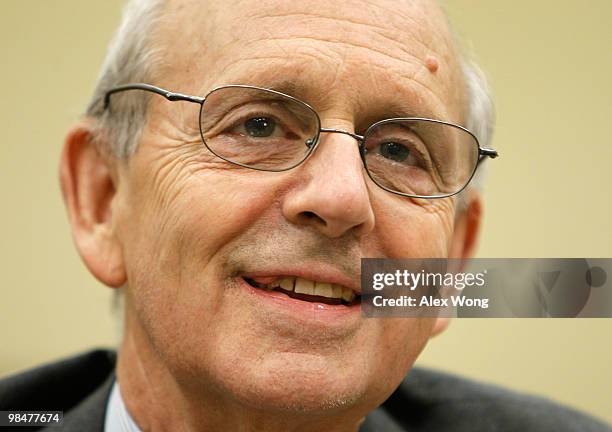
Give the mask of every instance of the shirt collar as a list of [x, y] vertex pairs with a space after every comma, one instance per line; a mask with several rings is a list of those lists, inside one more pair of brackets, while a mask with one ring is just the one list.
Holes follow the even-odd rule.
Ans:
[[115, 380], [108, 400], [105, 421], [104, 432], [141, 432], [141, 431], [127, 410], [120, 392], [119, 383]]

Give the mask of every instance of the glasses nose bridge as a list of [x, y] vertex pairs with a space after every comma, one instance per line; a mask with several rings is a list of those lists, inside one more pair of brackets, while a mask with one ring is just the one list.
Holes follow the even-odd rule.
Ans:
[[359, 135], [351, 132], [340, 129], [330, 128], [320, 128], [321, 133], [322, 132], [329, 133], [337, 133], [346, 135], [351, 137], [358, 141], [359, 144], [361, 145], [365, 139], [364, 136]]

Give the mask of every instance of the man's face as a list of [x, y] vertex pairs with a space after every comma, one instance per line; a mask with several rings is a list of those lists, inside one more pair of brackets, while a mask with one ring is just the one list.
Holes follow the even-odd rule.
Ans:
[[[211, 155], [199, 140], [197, 105], [152, 98], [147, 123], [137, 151], [121, 168], [114, 214], [127, 272], [129, 331], [145, 336], [136, 343], [151, 345], [181, 385], [204, 388], [249, 406], [310, 410], [369, 409], [386, 398], [409, 369], [429, 337], [434, 323], [431, 319], [362, 319], [359, 306], [329, 305], [295, 299], [251, 286], [245, 278], [265, 283], [286, 276], [359, 288], [360, 257], [446, 257], [452, 245], [455, 215], [453, 199], [418, 201], [389, 194], [365, 177], [356, 140], [341, 134], [322, 134], [319, 147], [304, 164], [284, 173], [260, 172], [235, 166]], [[155, 38], [166, 58], [152, 83], [178, 92], [201, 95], [223, 84], [246, 84], [286, 91], [312, 105], [320, 115], [323, 127], [362, 132], [372, 123], [383, 118], [413, 115], [463, 123], [463, 87], [444, 18], [434, 2], [425, 1], [285, 2], [266, 0], [228, 4], [188, 0], [171, 2]]]

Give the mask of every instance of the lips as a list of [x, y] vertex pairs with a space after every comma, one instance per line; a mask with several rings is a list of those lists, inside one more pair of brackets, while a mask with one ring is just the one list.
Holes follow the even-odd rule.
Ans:
[[323, 303], [333, 305], [342, 305], [349, 306], [354, 305], [360, 302], [360, 296], [352, 289], [345, 286], [329, 282], [319, 281], [293, 276], [263, 277], [243, 276], [244, 280], [250, 285], [255, 288], [267, 291], [276, 291], [284, 294], [292, 298], [308, 302], [312, 302]]

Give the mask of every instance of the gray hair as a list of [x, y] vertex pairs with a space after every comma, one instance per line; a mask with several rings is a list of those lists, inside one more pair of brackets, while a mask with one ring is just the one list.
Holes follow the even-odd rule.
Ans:
[[119, 158], [127, 158], [135, 149], [146, 121], [146, 110], [149, 97], [148, 92], [130, 92], [129, 97], [118, 96], [113, 98], [113, 109], [103, 110], [103, 100], [106, 91], [118, 85], [134, 82], [146, 82], [151, 81], [155, 66], [161, 63], [160, 51], [153, 42], [154, 28], [162, 15], [166, 0], [129, 0], [124, 9], [121, 23], [109, 45], [94, 92], [86, 111], [86, 116], [98, 119], [94, 138], [102, 148]]
[[[493, 101], [487, 79], [479, 66], [464, 54], [461, 59], [463, 72], [467, 94], [467, 104], [466, 122], [465, 127], [474, 133], [480, 142], [481, 147], [491, 147], [492, 140], [495, 121], [495, 111]], [[486, 170], [486, 163], [480, 165], [469, 186], [482, 191]]]

